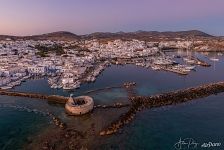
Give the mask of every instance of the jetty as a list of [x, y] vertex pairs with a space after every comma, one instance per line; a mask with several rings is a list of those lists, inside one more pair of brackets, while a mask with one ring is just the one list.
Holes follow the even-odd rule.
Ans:
[[198, 58], [194, 58], [195, 60], [195, 64], [198, 65], [205, 67], [209, 67], [212, 66], [208, 63]]
[[189, 58], [183, 58], [183, 60], [189, 64], [193, 65], [197, 65], [205, 67], [209, 67], [212, 66], [208, 63], [196, 57], [192, 56]]
[[120, 103], [116, 102], [118, 103], [114, 103], [113, 105], [95, 105], [94, 108], [108, 109], [109, 108], [118, 108], [129, 107], [130, 105], [131, 104], [126, 104]]
[[183, 70], [178, 69], [180, 70], [176, 69], [171, 68], [173, 67], [161, 67], [162, 70], [170, 72], [176, 73], [180, 75], [188, 75], [188, 72]]
[[64, 104], [67, 102], [68, 98], [69, 97], [65, 97], [57, 95], [47, 95], [35, 93], [24, 92], [12, 91], [4, 90], [0, 90], [0, 95], [12, 96], [21, 97], [33, 98], [47, 100], [47, 101], [59, 103]]
[[197, 99], [209, 96], [214, 94], [215, 95], [219, 93], [224, 92], [224, 82], [216, 82], [218, 83], [213, 83], [199, 86], [170, 92], [160, 94], [152, 96], [138, 96], [132, 97], [130, 98], [131, 102], [132, 103], [130, 108], [127, 113], [121, 115], [118, 119], [114, 121], [99, 133], [101, 136], [114, 134], [118, 132], [121, 128], [130, 123], [134, 118], [137, 112], [138, 112], [146, 108], [151, 108], [164, 106], [171, 105], [175, 105]]
[[108, 90], [119, 88], [122, 88], [122, 86], [112, 86], [110, 87], [106, 87], [93, 90], [85, 91], [87, 92], [82, 93], [83, 95], [90, 94], [103, 91]]

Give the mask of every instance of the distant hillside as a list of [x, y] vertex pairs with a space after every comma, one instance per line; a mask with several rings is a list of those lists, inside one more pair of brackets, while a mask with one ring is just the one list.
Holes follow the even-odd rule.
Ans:
[[12, 36], [4, 35], [0, 35], [0, 39], [4, 39], [9, 38], [13, 40], [19, 39], [23, 39], [30, 40], [30, 39], [35, 40], [76, 40], [80, 39], [80, 36], [77, 35], [69, 32], [63, 31], [58, 31], [60, 32], [56, 32], [39, 35], [27, 36]]
[[11, 39], [17, 39], [17, 37], [15, 36], [4, 35], [0, 35], [0, 40], [4, 40], [8, 38]]
[[81, 38], [77, 35], [69, 32], [64, 31], [60, 31], [58, 32], [49, 33], [45, 34], [32, 36], [23, 37], [23, 38], [28, 39], [43, 40], [47, 39], [50, 40], [76, 40]]
[[43, 40], [70, 40], [89, 39], [119, 39], [127, 39], [125, 40], [133, 39], [148, 40], [152, 39], [165, 38], [171, 38], [169, 39], [176, 38], [184, 38], [199, 37], [203, 37], [205, 38], [210, 37], [214, 37], [206, 33], [196, 30], [191, 30], [189, 31], [169, 32], [148, 31], [126, 32], [119, 32], [115, 33], [105, 32], [98, 32], [90, 34], [84, 35], [80, 35], [80, 36], [69, 32], [63, 31], [56, 32], [39, 35], [29, 36], [16, 36], [0, 35], [0, 40], [3, 39], [10, 38], [15, 40], [18, 39], [24, 39]]
[[82, 36], [85, 38], [98, 38], [96, 39], [112, 38], [131, 39], [135, 38], [136, 39], [141, 39], [143, 40], [151, 38], [155, 39], [162, 38], [175, 38], [198, 37], [212, 37], [212, 36], [206, 33], [196, 30], [192, 30], [190, 31], [186, 31], [170, 32], [166, 32], [150, 31], [146, 31], [128, 32], [117, 32], [119, 33], [101, 32], [94, 33], [87, 35]]

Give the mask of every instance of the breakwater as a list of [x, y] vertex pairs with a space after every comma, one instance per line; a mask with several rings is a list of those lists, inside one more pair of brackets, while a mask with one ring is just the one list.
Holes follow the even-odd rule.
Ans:
[[125, 82], [127, 83], [123, 83], [123, 85], [117, 86], [113, 86], [101, 88], [87, 91], [81, 94], [84, 95], [94, 93], [103, 91], [108, 90], [120, 88], [124, 88], [127, 89], [132, 88], [136, 86], [136, 83], [134, 82]]
[[130, 105], [130, 104], [116, 103], [112, 105], [95, 105], [94, 108], [108, 109], [109, 108], [118, 108], [129, 107]]
[[83, 93], [81, 94], [84, 95], [94, 93], [106, 90], [109, 90], [118, 88], [122, 88], [122, 86], [112, 86], [112, 87], [98, 88], [100, 89], [90, 90]]
[[188, 75], [188, 72], [180, 70], [174, 69], [171, 67], [161, 67], [162, 70], [170, 72], [176, 73], [180, 75]]
[[133, 97], [130, 98], [132, 104], [128, 112], [122, 115], [116, 120], [114, 121], [108, 126], [100, 132], [100, 136], [109, 135], [116, 133], [123, 127], [131, 122], [134, 118], [137, 112], [141, 111], [142, 109], [149, 108], [165, 106], [170, 105], [174, 105], [182, 103], [196, 99], [206, 97], [210, 95], [217, 94], [223, 92], [224, 92], [224, 82], [216, 82], [218, 83], [213, 83], [199, 86], [171, 92], [164, 93], [152, 96], [146, 96], [148, 97], [143, 96], [139, 96]]
[[212, 66], [208, 63], [198, 58], [194, 58], [196, 66], [197, 65], [199, 65], [204, 67], [208, 67]]
[[34, 98], [38, 99], [42, 99], [53, 102], [65, 104], [68, 99], [68, 97], [66, 97], [55, 95], [49, 95], [51, 96], [40, 94], [34, 93], [30, 93], [26, 92], [28, 93], [23, 92], [11, 91], [4, 90], [0, 90], [0, 95], [14, 96], [21, 97]]

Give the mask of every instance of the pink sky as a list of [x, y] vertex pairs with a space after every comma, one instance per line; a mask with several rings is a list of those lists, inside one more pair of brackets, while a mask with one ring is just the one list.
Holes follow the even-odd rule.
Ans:
[[125, 31], [148, 30], [169, 31], [198, 29], [213, 34], [220, 35], [224, 35], [224, 0], [1, 0], [0, 5], [0, 34], [25, 35], [37, 34], [56, 31], [69, 31], [78, 34], [84, 34], [99, 31], [106, 31], [110, 32]]

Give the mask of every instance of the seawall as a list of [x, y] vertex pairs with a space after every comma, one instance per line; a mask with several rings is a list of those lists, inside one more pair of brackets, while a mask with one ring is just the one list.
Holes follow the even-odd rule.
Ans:
[[65, 97], [56, 95], [49, 95], [49, 96], [47, 95], [35, 93], [30, 93], [26, 92], [28, 93], [23, 92], [11, 91], [4, 90], [0, 90], [0, 95], [14, 96], [21, 97], [25, 97], [32, 98], [41, 99], [53, 102], [65, 104], [68, 98], [69, 97]]

